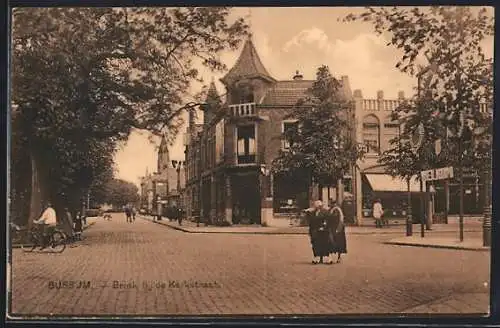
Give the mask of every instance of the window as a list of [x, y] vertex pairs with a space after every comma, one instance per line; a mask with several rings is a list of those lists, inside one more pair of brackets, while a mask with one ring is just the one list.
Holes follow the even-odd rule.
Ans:
[[373, 154], [378, 154], [380, 151], [380, 130], [379, 121], [377, 117], [373, 115], [367, 115], [363, 120], [363, 142], [367, 148], [367, 152]]
[[250, 125], [246, 126], [237, 126], [237, 163], [242, 164], [255, 163], [256, 159], [256, 153], [255, 130], [255, 125]]
[[250, 83], [246, 82], [241, 82], [237, 87], [236, 93], [237, 95], [235, 103], [239, 103], [241, 104], [254, 102], [254, 92], [253, 87]]
[[400, 127], [398, 123], [388, 123], [384, 124], [384, 142], [381, 144], [389, 144], [391, 140], [395, 138], [399, 135]]
[[284, 150], [288, 150], [292, 144], [292, 141], [290, 137], [290, 133], [292, 133], [297, 130], [298, 126], [298, 121], [296, 120], [291, 120], [289, 121], [283, 121], [282, 125], [282, 129], [283, 137], [282, 147]]

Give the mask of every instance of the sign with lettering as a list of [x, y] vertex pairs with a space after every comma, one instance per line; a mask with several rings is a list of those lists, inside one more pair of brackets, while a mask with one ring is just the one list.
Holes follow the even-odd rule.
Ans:
[[453, 178], [453, 167], [443, 167], [445, 168], [440, 168], [436, 169], [421, 171], [421, 176], [423, 181], [428, 181], [441, 180]]
[[446, 179], [453, 178], [453, 167], [445, 167], [443, 168], [439, 168], [435, 170], [435, 179], [437, 180], [441, 180]]
[[424, 170], [426, 171], [421, 171], [421, 177], [423, 181], [430, 181], [435, 180], [435, 170]]

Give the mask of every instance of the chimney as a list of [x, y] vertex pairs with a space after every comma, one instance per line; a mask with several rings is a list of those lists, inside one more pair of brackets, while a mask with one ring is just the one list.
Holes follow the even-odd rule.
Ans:
[[405, 99], [404, 91], [399, 91], [398, 94], [398, 99], [401, 100]]
[[297, 70], [295, 75], [293, 76], [293, 80], [303, 80], [303, 75], [299, 73], [299, 71]]
[[359, 89], [355, 89], [357, 90], [354, 90], [353, 95], [354, 98], [363, 98], [362, 93], [363, 92]]
[[384, 99], [384, 95], [383, 91], [379, 90], [381, 91], [377, 91], [377, 99], [380, 100]]

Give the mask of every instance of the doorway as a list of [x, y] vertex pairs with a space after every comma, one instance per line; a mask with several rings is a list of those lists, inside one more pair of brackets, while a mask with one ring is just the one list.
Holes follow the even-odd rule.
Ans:
[[261, 222], [260, 212], [261, 208], [260, 203], [260, 187], [258, 174], [252, 174], [238, 175], [234, 175], [232, 179], [233, 205], [233, 224], [260, 224]]

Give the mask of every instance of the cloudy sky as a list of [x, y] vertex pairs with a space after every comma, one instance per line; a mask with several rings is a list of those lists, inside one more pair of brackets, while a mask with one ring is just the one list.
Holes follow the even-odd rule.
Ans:
[[[279, 80], [291, 79], [297, 69], [308, 79], [314, 79], [316, 70], [321, 65], [326, 64], [335, 76], [348, 75], [352, 90], [361, 89], [365, 98], [376, 97], [377, 90], [383, 90], [386, 98], [396, 98], [399, 90], [404, 91], [406, 95], [412, 95], [416, 81], [401, 73], [394, 67], [401, 54], [399, 50], [386, 46], [388, 41], [382, 36], [375, 35], [371, 24], [362, 22], [348, 23], [339, 22], [338, 19], [352, 12], [358, 12], [363, 9], [346, 7], [288, 8], [254, 8], [250, 10], [246, 8], [236, 8], [234, 14], [250, 18], [254, 43], [263, 63], [271, 75]], [[116, 177], [136, 183], [148, 168], [150, 173], [156, 169], [156, 153], [155, 144], [150, 142], [147, 134], [133, 132], [127, 143], [121, 147], [116, 156]], [[178, 135], [177, 141], [171, 148], [171, 159], [184, 159], [182, 140], [182, 136]], [[216, 74], [202, 69], [205, 81], [215, 80], [219, 93], [224, 94], [225, 90], [219, 79], [225, 74]], [[239, 56], [240, 50], [221, 54], [221, 60], [230, 68]], [[487, 53], [492, 54], [493, 44], [492, 39], [485, 47]], [[202, 85], [194, 85], [190, 94], [195, 94]], [[198, 119], [203, 119], [200, 114]]]

